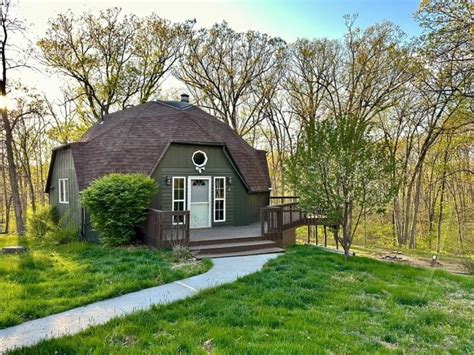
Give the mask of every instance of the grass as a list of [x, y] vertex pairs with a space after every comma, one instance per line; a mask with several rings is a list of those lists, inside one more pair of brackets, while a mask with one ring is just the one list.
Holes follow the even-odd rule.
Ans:
[[20, 353], [50, 354], [93, 353], [133, 354], [150, 353], [284, 354], [315, 353], [450, 353], [466, 354], [474, 352], [474, 338], [472, 324], [474, 317], [474, 278], [401, 265], [390, 264], [366, 258], [357, 257], [345, 262], [343, 256], [308, 246], [293, 246], [283, 256], [269, 262], [261, 272], [246, 277], [234, 283], [204, 292], [196, 297], [111, 321], [105, 325], [93, 328], [76, 335], [44, 342], [34, 347], [16, 351]]
[[34, 243], [27, 239], [0, 236], [0, 247], [11, 245], [25, 245], [28, 249], [27, 254], [11, 255], [0, 255], [0, 328], [3, 328], [111, 297], [173, 281], [206, 271], [210, 266], [210, 261], [178, 268], [173, 268], [175, 261], [171, 252], [153, 251], [146, 248], [113, 249], [91, 244], [79, 243], [57, 246]]
[[[365, 253], [370, 252], [389, 253], [392, 251], [398, 251], [403, 253], [404, 255], [429, 260], [431, 259], [433, 255], [437, 255], [440, 259], [440, 260], [452, 263], [461, 264], [467, 260], [465, 259], [473, 256], [468, 254], [466, 256], [451, 254], [446, 252], [438, 253], [432, 250], [420, 249], [410, 249], [407, 247], [401, 247], [393, 245], [369, 244], [364, 243], [360, 238], [356, 238], [351, 247], [351, 251]], [[297, 238], [296, 240], [298, 244], [307, 244], [307, 227], [301, 227], [297, 229]], [[328, 247], [335, 247], [335, 243], [333, 234], [328, 228], [327, 235], [327, 243]], [[324, 243], [323, 227], [319, 227], [318, 235], [319, 246]], [[315, 243], [314, 235], [311, 239], [311, 243]], [[339, 246], [339, 250], [343, 251], [343, 247]]]

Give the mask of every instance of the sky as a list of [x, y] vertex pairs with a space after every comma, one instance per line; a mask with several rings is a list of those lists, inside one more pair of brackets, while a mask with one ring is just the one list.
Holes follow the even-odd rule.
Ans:
[[250, 29], [256, 30], [280, 37], [290, 42], [300, 37], [312, 38], [319, 37], [340, 38], [345, 31], [343, 16], [347, 14], [358, 14], [358, 23], [362, 28], [384, 20], [389, 20], [397, 24], [410, 36], [418, 34], [420, 30], [413, 19], [413, 14], [419, 5], [419, 0], [205, 0], [178, 0], [174, 1], [166, 0], [105, 0], [95, 1], [73, 0], [17, 0], [19, 4], [17, 10], [19, 15], [27, 20], [38, 33], [44, 32], [47, 27], [48, 19], [59, 13], [70, 9], [74, 12], [81, 12], [89, 10], [94, 12], [107, 7], [117, 6], [122, 8], [126, 11], [140, 16], [155, 12], [162, 17], [175, 21], [182, 21], [188, 19], [196, 19], [199, 26], [208, 27], [217, 22], [225, 20], [236, 30], [243, 31]]
[[[127, 13], [144, 16], [153, 12], [172, 21], [183, 21], [196, 18], [198, 27], [209, 27], [218, 22], [227, 21], [231, 27], [238, 31], [255, 30], [292, 42], [298, 38], [318, 38], [325, 37], [333, 39], [342, 37], [345, 31], [344, 14], [358, 14], [357, 25], [363, 28], [385, 20], [391, 21], [397, 25], [410, 37], [418, 35], [421, 31], [412, 17], [419, 4], [419, 0], [205, 0], [101, 0], [97, 1], [75, 0], [13, 0], [18, 4], [14, 9], [15, 15], [25, 20], [29, 27], [28, 31], [33, 41], [44, 33], [48, 26], [48, 20], [60, 13], [69, 10], [79, 13], [86, 11], [97, 12], [102, 9], [115, 6], [120, 7]], [[38, 72], [27, 74], [23, 77], [41, 90], [47, 89], [51, 92], [58, 91], [59, 83], [51, 79], [44, 80], [45, 76]]]

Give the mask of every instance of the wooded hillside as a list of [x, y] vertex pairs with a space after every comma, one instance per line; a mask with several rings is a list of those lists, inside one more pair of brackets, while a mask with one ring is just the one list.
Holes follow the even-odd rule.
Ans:
[[[2, 117], [0, 143], [0, 232], [24, 234], [25, 216], [47, 201], [44, 189], [52, 147], [77, 140], [92, 125], [101, 121], [106, 114], [154, 99], [177, 99], [180, 92], [168, 84], [176, 81], [190, 93], [192, 101], [225, 122], [254, 146], [267, 151], [274, 194], [309, 196], [306, 205], [309, 210], [319, 203], [340, 213], [347, 237], [368, 245], [405, 246], [410, 248], [469, 255], [474, 253], [473, 85], [474, 73], [473, 41], [474, 29], [473, 5], [469, 1], [424, 0], [414, 16], [424, 31], [418, 38], [408, 38], [396, 24], [386, 22], [359, 29], [356, 16], [346, 16], [346, 35], [338, 40], [301, 38], [292, 44], [253, 30], [240, 34], [224, 22], [207, 29], [198, 29], [195, 22], [173, 23], [154, 14], [141, 18], [115, 7], [96, 14], [64, 13], [50, 20], [48, 31], [37, 38], [30, 34], [8, 0], [2, 5], [0, 38]], [[60, 97], [40, 91], [21, 79], [23, 73], [32, 69], [60, 77], [62, 84]], [[349, 119], [360, 134], [347, 135]], [[330, 139], [324, 130], [345, 130]], [[323, 162], [317, 148], [331, 153]], [[367, 149], [355, 152], [362, 143]], [[327, 145], [315, 144], [327, 138]], [[377, 190], [385, 193], [375, 198]]]

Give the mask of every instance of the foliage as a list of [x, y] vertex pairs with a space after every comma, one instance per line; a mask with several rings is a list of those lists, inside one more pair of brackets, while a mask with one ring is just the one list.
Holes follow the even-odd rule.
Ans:
[[[181, 352], [203, 354], [210, 352], [221, 354], [246, 354], [383, 353], [470, 353], [474, 351], [472, 340], [472, 306], [474, 278], [441, 272], [385, 263], [379, 261], [357, 257], [345, 262], [342, 256], [315, 248], [298, 246], [291, 248], [283, 255], [267, 264], [261, 272], [240, 279], [234, 283], [213, 289], [186, 300], [118, 319], [76, 335], [44, 342], [34, 347], [17, 351], [17, 353], [62, 353], [69, 352], [86, 353], [92, 349], [98, 353], [126, 354], [147, 352], [168, 354]], [[125, 339], [135, 339], [131, 343]]]
[[53, 206], [47, 205], [42, 206], [38, 206], [35, 212], [31, 211], [28, 213], [27, 224], [27, 233], [29, 237], [36, 239], [45, 239], [49, 233], [56, 231], [58, 227], [59, 220], [56, 208]]
[[81, 201], [86, 209], [91, 215], [92, 226], [99, 232], [101, 242], [107, 245], [112, 246], [124, 245], [130, 243], [135, 232], [134, 228], [140, 225], [145, 220], [146, 214], [146, 210], [150, 203], [152, 197], [157, 191], [156, 183], [153, 179], [141, 174], [109, 174], [92, 182], [90, 186], [83, 192]]
[[0, 236], [0, 247], [11, 245], [27, 246], [27, 253], [16, 255], [0, 255], [0, 325], [0, 329], [30, 320], [46, 316], [101, 300], [142, 289], [168, 283], [207, 271], [212, 266], [210, 262], [187, 264], [179, 268], [173, 268], [175, 260], [173, 254], [168, 251], [153, 251], [147, 248], [110, 248], [93, 244], [76, 242], [65, 245], [58, 245], [39, 243], [32, 239]]
[[55, 244], [67, 244], [79, 240], [79, 232], [78, 228], [71, 225], [66, 225], [64, 226], [59, 226], [50, 231], [47, 235], [46, 241]]
[[472, 256], [466, 256], [462, 258], [462, 263], [466, 270], [470, 275], [474, 275], [474, 257]]
[[420, 26], [425, 30], [420, 39], [420, 46], [425, 54], [440, 61], [449, 60], [450, 57], [455, 58], [455, 62], [470, 61], [474, 60], [472, 49], [473, 40], [472, 37], [472, 27], [474, 22], [472, 14], [473, 10], [472, 2], [468, 0], [422, 0], [419, 8], [415, 15]]
[[[362, 213], [379, 212], [394, 194], [394, 187], [387, 184], [393, 172], [394, 164], [388, 157], [383, 147], [377, 143], [371, 135], [370, 125], [354, 116], [323, 120], [307, 127], [300, 141], [296, 152], [289, 162], [287, 171], [289, 182], [295, 192], [300, 198], [300, 205], [309, 213], [319, 212], [326, 215], [334, 224], [342, 224], [343, 230], [343, 236], [339, 239], [347, 255]], [[353, 224], [353, 213], [355, 220]]]
[[173, 254], [177, 260], [188, 260], [194, 257], [190, 249], [186, 246], [179, 244], [178, 244], [172, 247]]
[[67, 213], [61, 218], [58, 217], [57, 209], [53, 206], [47, 205], [42, 206], [38, 206], [35, 212], [31, 211], [28, 213], [27, 224], [27, 234], [30, 238], [47, 243], [60, 244], [66, 244], [78, 240], [79, 234], [78, 228], [71, 223], [69, 214]]
[[188, 87], [198, 104], [209, 109], [209, 110], [243, 137], [253, 130], [263, 120], [262, 115], [266, 114], [265, 110], [268, 96], [272, 96], [276, 90], [282, 68], [286, 44], [283, 40], [253, 31], [241, 33], [235, 31], [225, 22], [215, 25], [209, 29], [202, 29], [192, 32], [186, 42], [187, 48], [175, 75]]
[[73, 79], [78, 112], [92, 123], [99, 121], [112, 109], [120, 109], [133, 104], [148, 102], [158, 91], [162, 80], [172, 67], [181, 54], [184, 40], [193, 23], [175, 24], [154, 14], [141, 18], [131, 15], [123, 15], [120, 8], [109, 8], [96, 14], [86, 13], [77, 16], [70, 12], [61, 14], [51, 21], [47, 33], [38, 43], [45, 60], [50, 66], [66, 76]]

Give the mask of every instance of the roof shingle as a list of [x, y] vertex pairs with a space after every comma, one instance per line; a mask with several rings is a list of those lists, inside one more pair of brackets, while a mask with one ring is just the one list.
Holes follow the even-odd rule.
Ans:
[[151, 175], [171, 143], [183, 142], [224, 145], [229, 153], [250, 191], [254, 192], [270, 190], [270, 182], [265, 152], [253, 148], [224, 123], [193, 105], [188, 105], [181, 107], [172, 106], [160, 101], [153, 101], [107, 115], [102, 123], [96, 125], [79, 141], [70, 145], [74, 160], [79, 188], [79, 192], [84, 189], [94, 180], [106, 174], [115, 172], [128, 173], [140, 173]]

